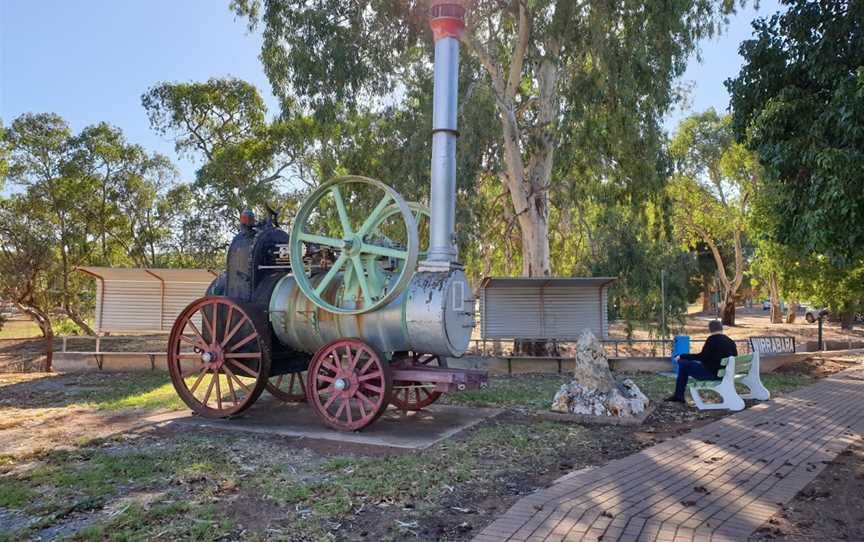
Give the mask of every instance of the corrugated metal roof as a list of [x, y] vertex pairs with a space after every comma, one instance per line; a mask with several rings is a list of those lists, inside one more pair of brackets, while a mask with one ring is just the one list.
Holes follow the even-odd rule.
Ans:
[[485, 277], [481, 283], [481, 288], [493, 286], [497, 288], [504, 288], [508, 287], [553, 288], [579, 286], [602, 286], [616, 281], [618, 277]]
[[218, 274], [210, 270], [199, 269], [140, 268], [124, 268], [81, 266], [76, 270], [107, 280], [142, 281], [156, 281], [163, 280], [167, 282], [177, 282], [210, 283]]

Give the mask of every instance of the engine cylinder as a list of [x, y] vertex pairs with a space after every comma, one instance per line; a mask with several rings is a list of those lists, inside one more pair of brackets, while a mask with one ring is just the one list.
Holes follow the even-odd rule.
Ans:
[[[474, 300], [471, 296], [470, 286], [463, 272], [459, 269], [448, 272], [417, 272], [403, 293], [386, 306], [378, 310], [360, 314], [335, 314], [319, 308], [306, 298], [297, 286], [293, 275], [285, 275], [275, 287], [270, 299], [269, 313], [273, 329], [280, 342], [296, 350], [312, 353], [332, 340], [348, 337], [360, 338], [382, 352], [411, 351], [456, 357], [461, 356], [467, 350], [474, 325]], [[332, 292], [335, 302], [341, 304], [338, 292]], [[312, 278], [314, 285], [323, 275]]]

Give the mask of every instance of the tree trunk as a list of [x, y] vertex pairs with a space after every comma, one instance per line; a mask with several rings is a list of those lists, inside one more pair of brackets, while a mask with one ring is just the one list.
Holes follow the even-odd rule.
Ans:
[[855, 314], [854, 311], [848, 311], [840, 314], [840, 321], [841, 329], [846, 331], [850, 331], [853, 329], [854, 325]]
[[729, 291], [725, 295], [721, 310], [721, 320], [724, 325], [735, 326], [735, 292]]
[[87, 335], [91, 336], [95, 336], [97, 334], [78, 313], [70, 308], [67, 305], [64, 309], [64, 313]]
[[548, 217], [547, 213], [528, 213], [535, 216], [528, 217], [524, 220], [520, 220], [520, 227], [522, 235], [523, 276], [530, 277], [537, 277], [548, 276], [551, 272], [549, 252], [549, 240]]
[[711, 277], [702, 276], [702, 312], [707, 313], [711, 311]]
[[775, 273], [771, 273], [768, 281], [770, 300], [770, 319], [771, 323], [782, 323], [783, 319], [779, 296], [777, 281]]
[[35, 307], [15, 302], [17, 308], [35, 320], [46, 342], [46, 357], [45, 372], [51, 372], [53, 365], [53, 340], [54, 336], [52, 324], [47, 312]]
[[799, 306], [797, 300], [790, 300], [787, 308], [786, 321], [787, 324], [791, 324], [795, 322]]

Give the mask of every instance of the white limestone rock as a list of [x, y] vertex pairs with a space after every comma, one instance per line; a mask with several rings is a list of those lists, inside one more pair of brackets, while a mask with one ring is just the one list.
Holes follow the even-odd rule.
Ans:
[[591, 332], [586, 330], [578, 341], [575, 363], [574, 380], [561, 386], [553, 400], [551, 409], [556, 412], [606, 417], [631, 417], [644, 413], [648, 406], [649, 400], [631, 379], [616, 380], [609, 368], [608, 361], [601, 343]]

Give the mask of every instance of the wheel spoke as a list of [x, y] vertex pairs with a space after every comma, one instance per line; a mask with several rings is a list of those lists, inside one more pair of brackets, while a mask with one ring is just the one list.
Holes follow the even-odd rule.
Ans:
[[329, 370], [333, 373], [335, 374], [339, 371], [338, 370], [337, 366], [334, 364], [334, 360], [327, 360], [322, 363], [322, 367]]
[[347, 410], [347, 421], [349, 424], [353, 422], [351, 407], [351, 402], [350, 397], [346, 397], [344, 403], [347, 407], [346, 412]]
[[335, 401], [339, 396], [337, 393], [333, 393], [325, 403], [323, 407], [323, 408], [326, 412], [329, 408]]
[[346, 401], [344, 399], [340, 404], [335, 414], [334, 413], [334, 417], [338, 420], [340, 416], [346, 405]]
[[372, 226], [378, 222], [380, 214], [385, 210], [391, 199], [390, 194], [385, 194], [385, 195], [364, 222], [358, 231], [358, 233], [361, 237], [368, 234]]
[[190, 391], [193, 395], [196, 390], [207, 373], [208, 371], [207, 372], [206, 370], [201, 373], [193, 384], [193, 385], [190, 389]]
[[338, 248], [342, 248], [343, 244], [343, 240], [309, 233], [305, 232], [301, 232], [299, 235], [299, 239], [306, 242]]
[[353, 233], [345, 204], [338, 186], [333, 186], [331, 189], [331, 193], [335, 201], [341, 224], [343, 231], [343, 236], [347, 238], [353, 235]]
[[220, 411], [222, 408], [222, 400], [220, 384], [221, 378], [219, 371], [217, 370], [214, 375], [215, 379], [215, 386], [217, 406]]
[[370, 358], [367, 362], [361, 369], [359, 372], [359, 374], [363, 375], [367, 373], [368, 370], [372, 365], [375, 361], [375, 358], [371, 357]]
[[408, 253], [407, 251], [365, 243], [362, 243], [361, 252], [365, 253], [374, 254], [380, 256], [389, 257], [404, 260], [408, 259]]
[[[194, 374], [196, 374], [202, 371], [206, 368], [205, 364], [201, 363], [200, 365], [189, 370], [181, 373], [181, 378], [185, 379], [186, 378]], [[197, 357], [201, 357], [196, 354], [195, 355]]]
[[238, 363], [228, 359], [226, 359], [226, 364], [229, 363], [233, 365], [250, 376], [257, 379], [259, 375], [258, 373], [247, 367], [243, 363]]
[[368, 382], [364, 382], [363, 385], [364, 389], [366, 389], [374, 392], [378, 394], [380, 394], [383, 392], [383, 388], [369, 384]]
[[252, 333], [237, 343], [236, 343], [228, 349], [228, 352], [233, 352], [235, 351], [244, 345], [257, 338], [259, 334], [254, 330]]
[[200, 341], [201, 345], [205, 347], [209, 344], [204, 339], [201, 333], [195, 325], [190, 316], [187, 322], [191, 327], [194, 332]]
[[362, 354], [362, 350], [358, 349], [355, 355], [352, 355], [350, 346], [346, 345], [346, 352], [348, 357], [349, 363], [348, 371], [355, 371], [360, 358]]
[[206, 406], [213, 389], [216, 379], [218, 376], [218, 372], [214, 372], [211, 378], [210, 383], [207, 389], [204, 397], [201, 402]]
[[378, 378], [381, 378], [382, 374], [379, 370], [375, 372], [367, 374], [362, 374], [359, 378], [358, 376], [358, 381], [362, 381], [361, 382]]
[[[335, 377], [325, 376], [327, 375], [317, 374], [317, 379], [324, 382], [331, 383], [335, 382]], [[292, 389], [293, 387], [293, 379], [292, 381]]]
[[368, 305], [373, 303], [373, 301], [366, 275], [359, 256], [353, 256], [351, 259], [355, 269], [358, 281], [362, 291], [364, 299], [364, 304]]
[[230, 352], [223, 355], [227, 359], [261, 359], [261, 352], [249, 353], [236, 353]]
[[343, 287], [343, 291], [347, 293], [351, 291], [353, 285], [354, 279], [354, 269], [353, 265], [346, 265], [342, 281]]
[[224, 367], [226, 371], [226, 379], [228, 387], [232, 396], [234, 405], [238, 405], [238, 400], [232, 381], [232, 376], [229, 371], [231, 371], [226, 367]]
[[364, 401], [370, 408], [374, 409], [376, 404], [358, 389], [355, 393], [355, 396], [359, 397], [361, 400], [361, 405]]
[[224, 333], [227, 333], [230, 328], [233, 315], [233, 305], [228, 305], [228, 311], [223, 330], [223, 341], [224, 339]]
[[223, 368], [229, 376], [229, 381], [232, 379], [238, 383], [247, 393], [251, 393], [251, 391], [247, 385], [235, 375], [233, 371], [229, 368], [227, 364], [223, 364]]
[[[205, 310], [206, 306], [201, 308], [200, 312], [202, 320], [202, 326], [206, 329], [210, 328], [211, 330], [215, 329], [215, 326], [211, 325]], [[205, 341], [205, 344], [211, 345], [216, 344], [215, 334], [211, 332], [210, 342]]]
[[[185, 336], [186, 335], [180, 335], [180, 340], [192, 345], [193, 347], [197, 347], [206, 349], [207, 344], [203, 342], [203, 338], [201, 338], [199, 334], [199, 340]], [[191, 320], [189, 323], [191, 324]], [[194, 328], [194, 323], [193, 326]], [[197, 334], [197, 329], [196, 332]]]
[[[223, 339], [220, 345], [223, 349], [226, 345], [235, 334], [248, 319], [245, 314], [238, 322], [227, 334]], [[229, 323], [230, 326], [230, 320]]]
[[316, 295], [320, 295], [324, 291], [344, 265], [348, 257], [346, 253], [342, 252], [325, 275], [319, 284], [316, 286], [315, 291]]

